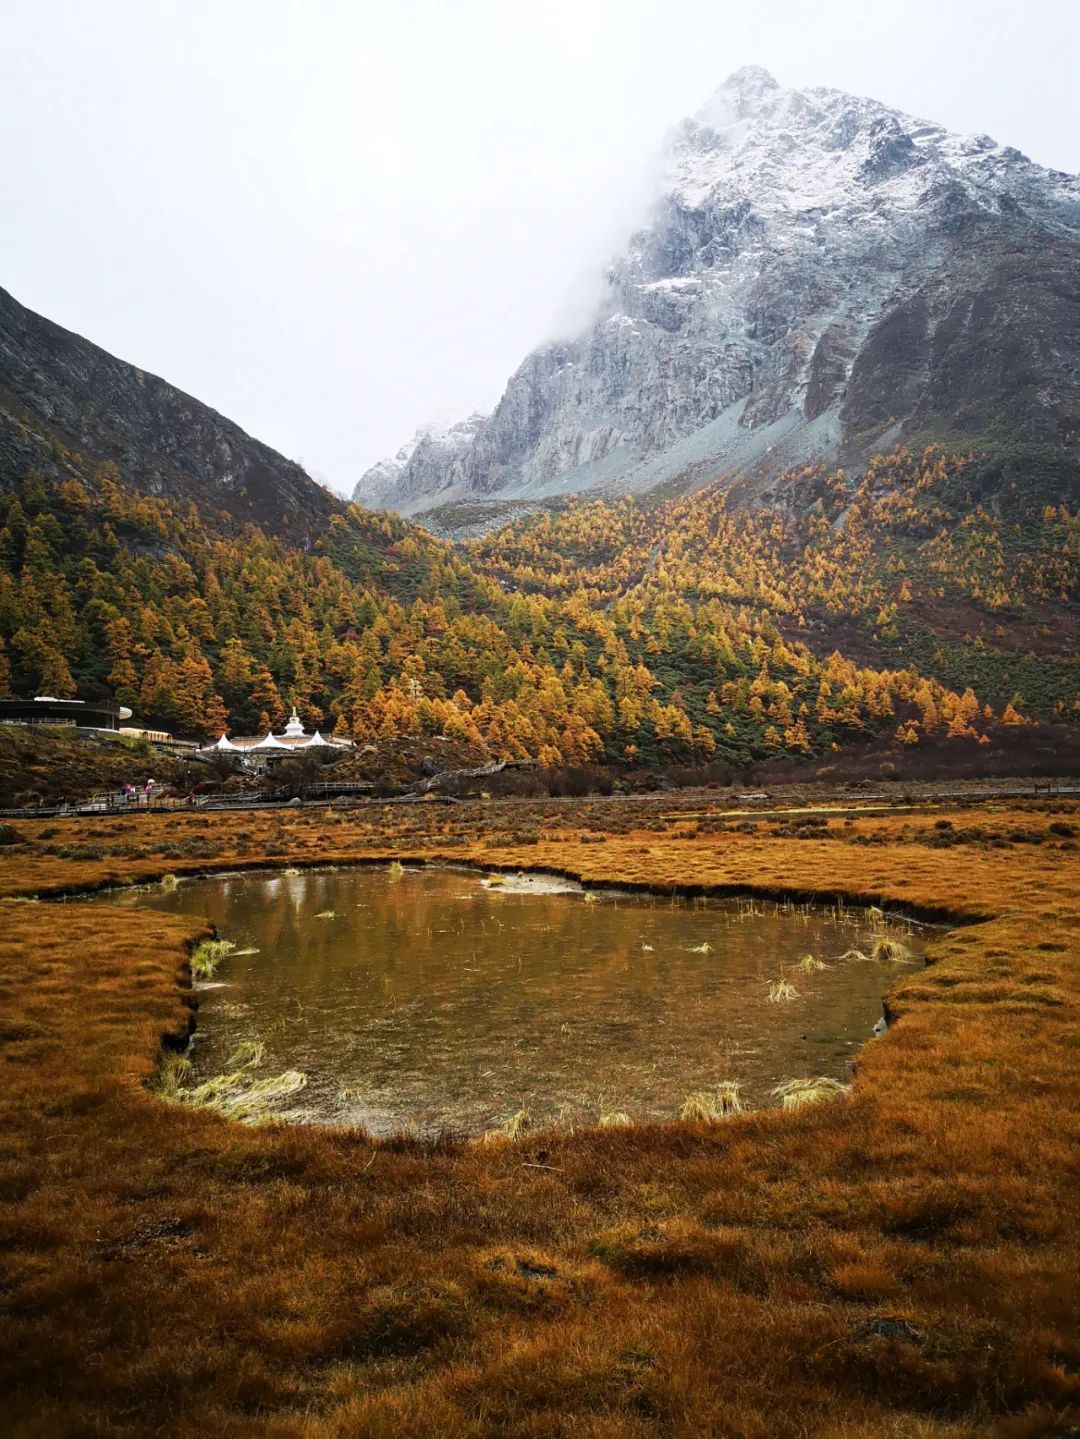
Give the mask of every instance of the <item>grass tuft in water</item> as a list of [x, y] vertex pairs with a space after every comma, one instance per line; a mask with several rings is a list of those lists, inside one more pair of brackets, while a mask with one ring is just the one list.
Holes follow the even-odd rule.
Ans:
[[696, 1121], [716, 1121], [721, 1117], [714, 1095], [707, 1091], [695, 1091], [686, 1095], [681, 1108], [679, 1117], [683, 1120]]
[[790, 1080], [775, 1087], [772, 1092], [774, 1096], [780, 1099], [784, 1110], [792, 1110], [838, 1098], [850, 1091], [850, 1087], [824, 1075], [813, 1079]]
[[693, 1091], [686, 1096], [680, 1111], [680, 1119], [694, 1121], [716, 1122], [744, 1112], [739, 1085], [736, 1081], [724, 1081], [713, 1091]]
[[169, 873], [162, 876], [159, 882], [162, 890], [169, 892], [176, 890], [179, 884], [179, 880], [175, 874]]
[[249, 1070], [243, 1069], [217, 1075], [190, 1090], [178, 1090], [177, 1097], [179, 1102], [195, 1107], [212, 1109], [232, 1119], [252, 1123], [267, 1119], [273, 1104], [302, 1090], [307, 1084], [307, 1075], [297, 1070], [288, 1070], [278, 1075], [253, 1081]]
[[235, 1046], [226, 1062], [228, 1070], [192, 1087], [186, 1087], [192, 1071], [191, 1061], [186, 1055], [170, 1051], [163, 1055], [150, 1087], [166, 1102], [194, 1108], [211, 1109], [237, 1121], [256, 1123], [271, 1119], [271, 1105], [302, 1090], [307, 1082], [307, 1075], [297, 1070], [287, 1070], [280, 1074], [258, 1079], [251, 1073], [264, 1058], [265, 1046], [260, 1040], [244, 1040]]
[[317, 919], [332, 920], [336, 918], [336, 911], [328, 909], [317, 913], [314, 917]]
[[799, 997], [799, 993], [795, 986], [785, 979], [770, 982], [768, 988], [768, 1002], [775, 1003], [794, 1000]]
[[827, 969], [825, 963], [811, 953], [807, 953], [798, 962], [795, 967], [803, 973], [810, 973], [817, 972]]
[[231, 1070], [246, 1068], [253, 1068], [261, 1064], [265, 1054], [265, 1045], [263, 1041], [256, 1039], [247, 1039], [239, 1041], [229, 1054], [226, 1060], [226, 1069]]
[[167, 1051], [163, 1056], [156, 1072], [150, 1082], [150, 1087], [164, 1100], [178, 1102], [181, 1089], [191, 1072], [191, 1061], [186, 1055], [173, 1051]]
[[884, 935], [876, 936], [871, 952], [870, 957], [873, 961], [886, 962], [899, 962], [913, 958], [909, 948], [897, 939]]
[[212, 977], [221, 961], [234, 950], [235, 945], [229, 941], [218, 939], [210, 939], [201, 942], [195, 946], [191, 954], [190, 965], [193, 976], [199, 979], [207, 979]]
[[716, 1105], [721, 1117], [727, 1117], [743, 1113], [743, 1108], [738, 1081], [725, 1081], [718, 1086], [716, 1097]]

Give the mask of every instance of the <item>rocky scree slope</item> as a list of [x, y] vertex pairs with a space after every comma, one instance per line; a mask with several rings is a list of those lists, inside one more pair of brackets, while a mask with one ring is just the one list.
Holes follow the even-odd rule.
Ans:
[[356, 500], [413, 514], [462, 501], [532, 501], [584, 491], [643, 492], [675, 480], [682, 489], [737, 471], [749, 499], [757, 498], [781, 472], [811, 459], [856, 464], [869, 453], [915, 435], [982, 443], [1004, 441], [1080, 448], [1080, 179], [1043, 168], [985, 136], [960, 136], [867, 99], [828, 89], [784, 90], [765, 71], [752, 67], [737, 71], [668, 144], [664, 181], [652, 215], [609, 272], [605, 299], [593, 324], [580, 336], [533, 351], [514, 374], [492, 416], [475, 416], [445, 432], [426, 428], [394, 457], [370, 469], [356, 486]]
[[64, 448], [93, 463], [114, 460], [126, 484], [173, 502], [193, 501], [203, 515], [222, 510], [237, 523], [252, 522], [290, 543], [306, 546], [323, 531], [331, 516], [342, 511], [342, 503], [311, 479], [301, 467], [251, 437], [226, 418], [161, 379], [140, 370], [26, 308], [0, 288], [0, 483], [35, 466], [54, 478], [64, 478]]

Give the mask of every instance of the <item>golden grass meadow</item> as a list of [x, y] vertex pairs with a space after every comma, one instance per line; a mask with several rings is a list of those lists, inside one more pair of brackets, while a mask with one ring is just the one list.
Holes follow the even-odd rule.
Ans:
[[[215, 815], [143, 815], [15, 826], [17, 842], [0, 851], [0, 1430], [7, 1436], [366, 1436], [804, 1439], [1042, 1439], [1080, 1433], [1078, 885], [1077, 807], [1062, 799], [818, 818], [724, 816], [714, 799], [436, 805]], [[889, 1031], [859, 1051], [853, 1090], [828, 1102], [706, 1119], [530, 1133], [496, 1143], [375, 1141], [354, 1130], [237, 1122], [195, 1107], [165, 1104], [149, 1087], [163, 1054], [196, 1020], [189, 959], [207, 927], [151, 911], [49, 900], [62, 892], [240, 867], [371, 862], [393, 858], [558, 870], [590, 883], [857, 901], [951, 922], [930, 941], [928, 967], [899, 977], [888, 995]]]

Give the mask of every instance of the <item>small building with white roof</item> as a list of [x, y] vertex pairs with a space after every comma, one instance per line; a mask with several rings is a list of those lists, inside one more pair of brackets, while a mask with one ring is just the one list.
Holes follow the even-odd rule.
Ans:
[[262, 736], [228, 737], [223, 734], [215, 743], [202, 747], [198, 752], [199, 756], [207, 758], [224, 753], [234, 755], [239, 759], [254, 761], [271, 760], [302, 751], [334, 751], [352, 748], [352, 741], [333, 737], [325, 738], [317, 730], [310, 734], [306, 733], [294, 707], [282, 733], [278, 735], [271, 731]]

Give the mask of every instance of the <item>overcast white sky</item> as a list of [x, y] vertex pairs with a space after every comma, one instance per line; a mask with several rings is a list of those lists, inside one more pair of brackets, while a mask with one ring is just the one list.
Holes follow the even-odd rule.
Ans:
[[866, 0], [528, 0], [0, 0], [0, 133], [4, 138], [0, 283], [25, 304], [196, 395], [343, 491], [426, 420], [450, 420], [493, 405], [525, 352], [563, 326], [639, 216], [649, 162], [670, 125], [697, 108], [733, 69], [747, 62], [767, 66], [782, 84], [841, 86], [962, 130], [985, 131], [1053, 168], [1080, 172], [1080, 0], [912, 0], [885, 6]]

